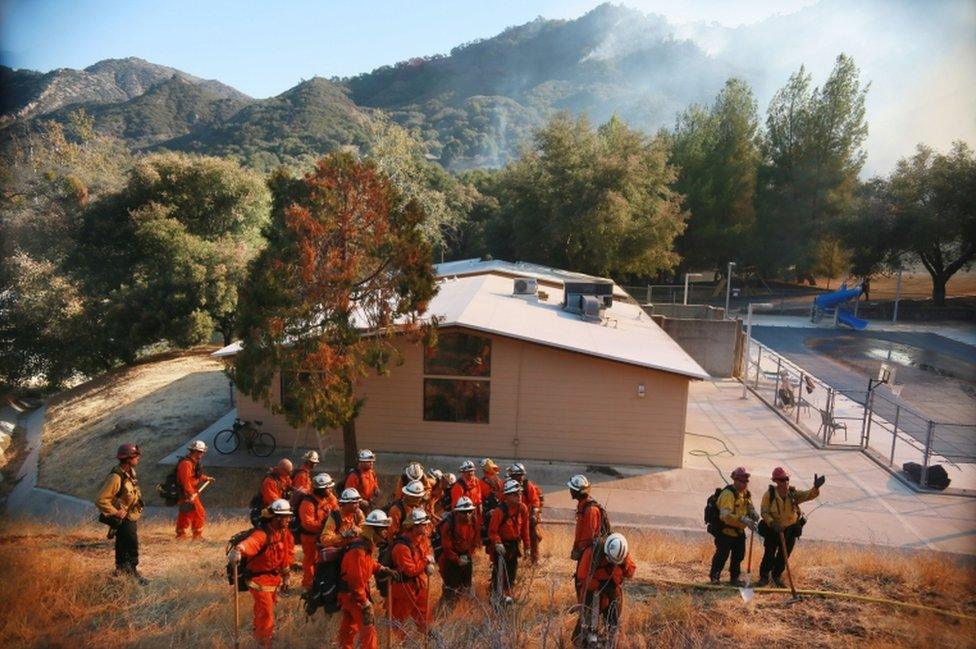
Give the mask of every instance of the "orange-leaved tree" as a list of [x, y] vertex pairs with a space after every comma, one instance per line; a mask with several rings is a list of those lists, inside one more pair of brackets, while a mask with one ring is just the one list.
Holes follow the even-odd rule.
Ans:
[[[358, 449], [354, 422], [365, 402], [355, 391], [356, 382], [371, 372], [387, 375], [391, 364], [403, 362], [393, 336], [433, 335], [434, 326], [421, 318], [436, 290], [430, 248], [422, 234], [424, 212], [414, 201], [406, 201], [390, 180], [369, 161], [361, 161], [349, 152], [336, 152], [320, 160], [313, 171], [300, 180], [278, 171], [270, 181], [274, 199], [272, 221], [266, 232], [268, 246], [255, 261], [240, 295], [238, 329], [243, 347], [236, 357], [232, 375], [240, 390], [285, 415], [289, 424], [298, 428], [309, 425], [321, 432], [342, 429], [346, 469], [353, 467]], [[279, 375], [285, 388], [283, 403], [271, 403], [272, 385]]]

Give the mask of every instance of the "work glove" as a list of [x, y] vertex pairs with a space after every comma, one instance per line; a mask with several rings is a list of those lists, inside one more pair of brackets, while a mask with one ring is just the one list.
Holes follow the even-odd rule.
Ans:
[[425, 567], [425, 571], [428, 576], [432, 576], [435, 572], [435, 565], [431, 563], [428, 563]]
[[740, 522], [748, 528], [754, 532], [757, 528], [757, 524], [751, 517], [745, 516], [740, 518]]
[[237, 547], [233, 547], [230, 551], [227, 556], [228, 561], [231, 563], [239, 563], [241, 559], [241, 552]]
[[819, 489], [826, 481], [826, 476], [814, 474], [814, 479], [813, 483], [815, 488]]
[[361, 612], [362, 614], [362, 624], [365, 626], [373, 626], [375, 623], [375, 618], [372, 603], [367, 603], [362, 606]]
[[782, 524], [779, 522], [773, 522], [771, 526], [770, 526], [774, 533], [778, 534], [782, 532], [783, 528]]
[[464, 567], [468, 566], [471, 562], [470, 557], [466, 554], [459, 555], [458, 562], [457, 562], [459, 566]]
[[506, 552], [504, 545], [502, 543], [499, 543], [495, 544], [495, 553], [501, 556], [504, 556]]

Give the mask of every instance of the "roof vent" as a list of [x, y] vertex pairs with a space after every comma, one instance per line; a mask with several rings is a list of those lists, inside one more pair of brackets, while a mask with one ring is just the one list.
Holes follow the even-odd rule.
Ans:
[[537, 280], [533, 278], [516, 278], [514, 281], [514, 288], [513, 295], [536, 295], [538, 290]]
[[608, 308], [612, 306], [613, 296], [613, 283], [608, 281], [603, 282], [564, 282], [564, 296], [563, 307], [568, 310], [571, 310], [571, 296], [587, 295], [592, 296], [596, 296], [603, 304], [602, 308]]

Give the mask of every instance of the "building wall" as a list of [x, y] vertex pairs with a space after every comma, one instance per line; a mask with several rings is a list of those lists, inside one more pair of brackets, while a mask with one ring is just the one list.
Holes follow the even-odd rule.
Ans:
[[690, 319], [666, 317], [655, 312], [652, 319], [690, 356], [712, 377], [729, 377], [737, 375], [741, 352], [741, 343], [740, 339], [741, 320]]
[[[381, 451], [452, 455], [495, 456], [649, 466], [680, 466], [682, 462], [689, 379], [679, 375], [624, 364], [498, 336], [486, 336], [492, 339], [489, 422], [484, 424], [423, 421], [422, 345], [403, 341], [404, 365], [393, 368], [389, 377], [367, 377], [358, 391], [368, 399], [356, 424], [359, 445]], [[238, 395], [239, 417], [264, 420], [265, 428], [275, 434], [281, 445], [291, 445], [299, 434], [299, 445], [312, 446], [317, 442], [314, 432], [291, 431], [282, 415], [275, 415], [243, 395]], [[341, 435], [333, 432], [326, 443], [341, 445]], [[272, 397], [280, 400], [280, 382], [275, 381]], [[645, 385], [645, 397], [637, 396], [640, 383]]]

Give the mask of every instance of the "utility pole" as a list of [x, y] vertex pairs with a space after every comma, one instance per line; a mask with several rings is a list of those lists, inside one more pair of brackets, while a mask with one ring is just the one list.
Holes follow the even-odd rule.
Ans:
[[732, 269], [736, 266], [736, 262], [730, 261], [727, 268], [727, 277], [726, 279], [727, 283], [724, 318], [729, 319], [729, 313], [730, 299], [732, 280]]
[[896, 290], [896, 294], [894, 303], [893, 312], [892, 322], [893, 324], [897, 323], [898, 307], [900, 299], [901, 290], [902, 284], [902, 270], [903, 269], [899, 268], [897, 277]]

